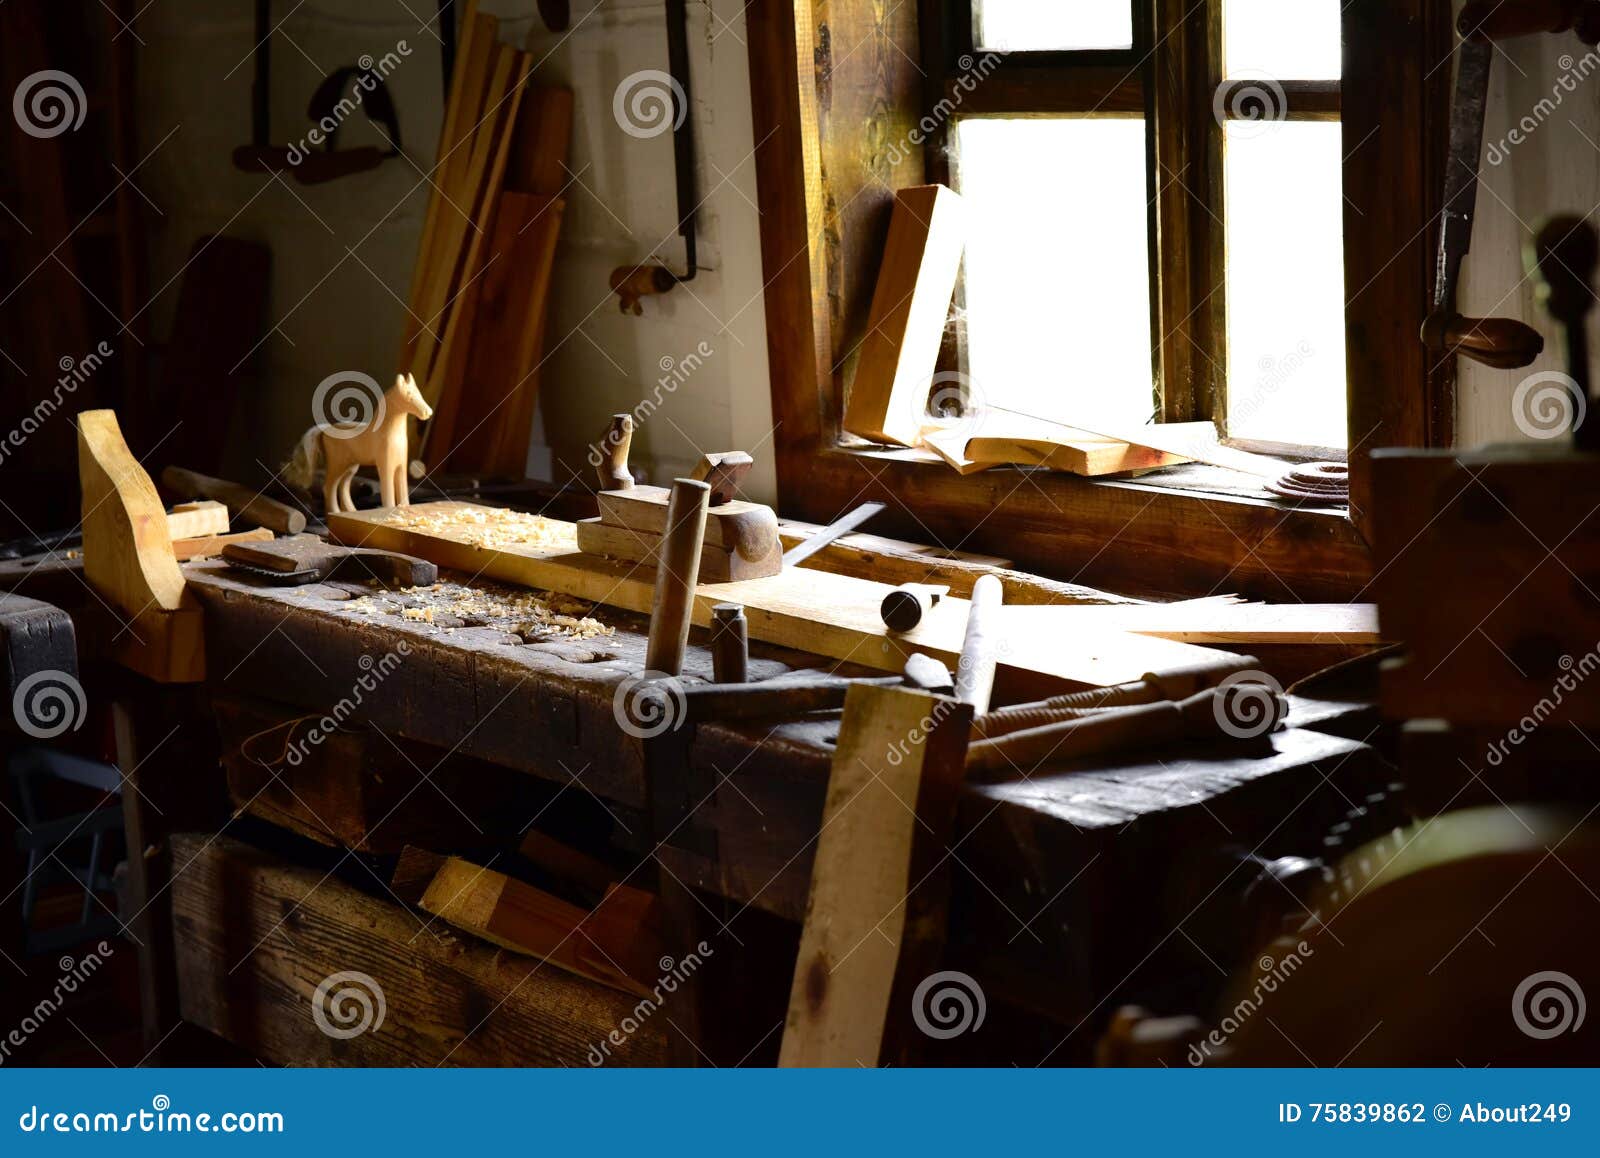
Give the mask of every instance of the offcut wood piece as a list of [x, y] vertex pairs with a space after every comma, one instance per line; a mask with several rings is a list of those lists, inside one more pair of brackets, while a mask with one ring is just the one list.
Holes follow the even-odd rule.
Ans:
[[453, 857], [445, 859], [419, 902], [422, 909], [459, 928], [510, 951], [538, 957], [572, 973], [636, 995], [648, 995], [659, 972], [662, 943], [651, 926], [653, 897], [626, 885], [614, 885], [594, 911], [586, 910], [502, 873]]
[[201, 612], [187, 592], [168, 529], [168, 519], [152, 480], [128, 450], [113, 410], [91, 410], [78, 414], [78, 466], [82, 494], [84, 573], [88, 581], [127, 619], [111, 641], [112, 658], [158, 682], [196, 682], [205, 676]]
[[299, 534], [306, 529], [306, 516], [302, 511], [261, 494], [254, 489], [175, 466], [169, 466], [162, 471], [161, 484], [171, 493], [215, 500], [226, 505], [232, 516], [280, 534]]
[[[881, 621], [881, 603], [893, 585], [805, 568], [789, 568], [771, 576], [734, 583], [703, 585], [694, 593], [693, 623], [708, 627], [715, 603], [732, 602], [745, 607], [751, 638], [900, 674], [909, 655], [922, 651], [950, 667], [956, 666], [964, 635], [969, 601], [954, 597], [944, 599], [915, 631], [891, 634]], [[400, 551], [464, 571], [643, 613], [651, 610], [654, 585], [632, 565], [609, 561], [561, 547], [509, 546], [488, 548], [477, 545], [479, 522], [456, 531], [442, 528], [455, 516], [492, 517], [491, 509], [467, 503], [442, 502], [415, 506], [402, 517], [391, 511], [341, 513], [329, 516], [329, 532], [341, 542]], [[1180, 669], [1241, 670], [1236, 655], [1107, 628], [1008, 636], [1001, 642], [1000, 667], [1054, 677], [1082, 686], [1099, 687], [1141, 680], [1146, 673]]]
[[210, 557], [221, 553], [229, 544], [271, 541], [275, 536], [269, 528], [258, 527], [238, 532], [175, 539], [173, 545], [176, 558], [180, 561]]
[[[175, 872], [171, 889], [181, 1016], [270, 1063], [379, 1066], [590, 1065], [590, 1050], [632, 1012], [637, 999], [531, 960], [458, 937], [419, 933], [417, 917], [387, 899], [369, 896], [317, 871], [297, 868], [228, 838], [187, 832], [171, 839]], [[321, 1029], [310, 1004], [324, 978], [355, 973], [370, 977], [383, 991], [383, 1018], [376, 1017], [376, 993], [366, 992], [374, 1013], [360, 1034], [334, 1037]], [[666, 1061], [665, 1028], [655, 1017], [610, 1052], [615, 1064], [661, 1065]], [[342, 990], [347, 1010], [362, 1017], [358, 977], [323, 992], [323, 1021], [345, 1030], [357, 1025], [331, 1021], [328, 1003]]]
[[971, 706], [904, 689], [853, 686], [847, 696], [826, 797], [780, 1055], [780, 1065], [851, 1067], [906, 1060], [913, 997], [927, 998], [917, 987], [935, 971], [944, 942], [947, 896], [946, 853], [963, 779], [966, 739], [972, 716]]
[[229, 526], [229, 514], [226, 505], [213, 500], [201, 500], [179, 504], [169, 511], [167, 517], [169, 535], [174, 540], [213, 536], [227, 533]]
[[925, 409], [966, 239], [964, 207], [959, 196], [944, 186], [928, 185], [899, 190], [896, 196], [889, 231], [856, 372], [848, 392], [842, 425], [846, 431], [871, 441], [914, 446], [926, 421]]
[[[1089, 477], [1176, 465], [1192, 461], [1187, 457], [1094, 435], [1062, 425], [1034, 420], [1019, 422], [1002, 414], [987, 418], [975, 431], [967, 428], [924, 429], [920, 442], [964, 476], [1002, 465], [1038, 466]], [[1205, 436], [1214, 431], [1211, 422], [1176, 424], [1193, 432]]]

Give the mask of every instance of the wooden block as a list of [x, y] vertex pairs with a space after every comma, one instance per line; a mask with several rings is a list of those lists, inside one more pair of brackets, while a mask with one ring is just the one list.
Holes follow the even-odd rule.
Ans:
[[[417, 915], [385, 899], [367, 895], [319, 871], [293, 867], [229, 838], [196, 833], [172, 837], [172, 902], [181, 1016], [271, 1064], [399, 1066], [592, 1065], [594, 1048], [635, 1011], [637, 1000], [534, 961], [422, 927]], [[664, 1015], [641, 1020], [638, 1030], [606, 1053], [614, 1064], [659, 1065], [666, 1061]], [[364, 985], [374, 1015], [340, 1022], [329, 1015], [334, 992], [355, 999]], [[360, 1000], [346, 1003], [346, 1015], [359, 1011]], [[322, 1005], [311, 1004], [322, 986]]]
[[561, 968], [632, 994], [649, 995], [660, 971], [661, 943], [646, 925], [652, 898], [638, 890], [618, 884], [592, 913], [505, 874], [451, 856], [442, 865], [420, 901], [420, 907], [456, 927], [513, 952], [540, 957]]
[[175, 539], [173, 545], [175, 556], [180, 561], [210, 557], [221, 553], [224, 548], [231, 543], [270, 541], [275, 537], [273, 531], [263, 526], [239, 532], [209, 535], [200, 537]]
[[[751, 562], [765, 560], [779, 542], [776, 515], [769, 507], [740, 500], [734, 500], [708, 511], [704, 545], [739, 553]], [[610, 526], [661, 535], [667, 526], [667, 488], [640, 486], [626, 490], [602, 491], [597, 496], [601, 521]]]
[[935, 970], [943, 944], [947, 881], [942, 879], [958, 796], [962, 786], [971, 706], [909, 690], [858, 686], [848, 692], [828, 787], [780, 1057], [783, 1066], [876, 1066], [882, 1058], [904, 1058], [913, 1042], [905, 1033], [914, 989]]
[[173, 540], [188, 539], [226, 534], [229, 527], [229, 511], [224, 504], [211, 500], [199, 500], [176, 505], [168, 512], [167, 519], [169, 535]]
[[[650, 532], [609, 525], [597, 518], [578, 521], [576, 525], [577, 539], [580, 550], [588, 554], [655, 567], [661, 536]], [[703, 545], [697, 581], [702, 584], [723, 583], [773, 575], [782, 570], [782, 549], [776, 537], [766, 557], [751, 560], [738, 553], [717, 546]]]
[[855, 377], [847, 393], [843, 429], [871, 441], [914, 446], [925, 422], [925, 409], [966, 239], [964, 207], [959, 196], [942, 185], [926, 185], [898, 191]]

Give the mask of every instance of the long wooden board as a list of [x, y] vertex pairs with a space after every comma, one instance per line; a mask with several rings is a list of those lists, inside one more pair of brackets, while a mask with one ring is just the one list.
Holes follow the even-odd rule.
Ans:
[[[708, 627], [713, 605], [730, 601], [745, 606], [751, 638], [898, 673], [911, 653], [924, 652], [954, 668], [962, 646], [969, 601], [945, 598], [914, 632], [891, 634], [882, 622], [880, 607], [893, 585], [815, 570], [789, 568], [775, 575], [732, 583], [699, 585], [694, 598], [693, 623]], [[440, 502], [410, 507], [328, 515], [329, 534], [346, 545], [377, 547], [411, 554], [466, 573], [559, 592], [625, 610], [648, 614], [652, 605], [653, 569], [576, 553], [573, 524], [548, 520], [561, 545], [484, 547], [473, 543], [474, 531], [442, 529], [438, 524], [462, 513], [481, 514], [487, 509], [470, 503]], [[1148, 672], [1197, 667], [1220, 669], [1239, 666], [1235, 656], [1197, 646], [1105, 628], [1067, 626], [1057, 630], [1008, 633], [1000, 648], [1000, 666], [1052, 676], [1086, 686], [1107, 686], [1139, 679]]]
[[1187, 604], [1153, 604], [1129, 607], [1072, 607], [1010, 606], [1002, 608], [999, 623], [1007, 633], [1024, 634], [1041, 630], [1053, 634], [1082, 625], [1098, 629], [1113, 628], [1133, 633], [1196, 644], [1234, 645], [1275, 644], [1376, 644], [1382, 642], [1376, 604], [1231, 604], [1208, 600]]

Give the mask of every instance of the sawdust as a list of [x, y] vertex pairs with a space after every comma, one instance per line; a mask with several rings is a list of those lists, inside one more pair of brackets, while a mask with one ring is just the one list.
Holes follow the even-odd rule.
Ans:
[[408, 588], [394, 592], [378, 591], [349, 600], [343, 607], [359, 614], [374, 616], [397, 615], [406, 621], [431, 625], [444, 634], [463, 627], [488, 627], [529, 640], [577, 639], [584, 640], [612, 636], [616, 630], [590, 615], [591, 604], [559, 593], [533, 591], [480, 582], [470, 586], [445, 581], [430, 586]]
[[515, 546], [577, 549], [571, 524], [537, 515], [503, 508], [463, 506], [449, 511], [423, 510], [416, 508], [396, 508], [383, 517], [384, 523], [448, 538], [475, 546], [491, 549]]

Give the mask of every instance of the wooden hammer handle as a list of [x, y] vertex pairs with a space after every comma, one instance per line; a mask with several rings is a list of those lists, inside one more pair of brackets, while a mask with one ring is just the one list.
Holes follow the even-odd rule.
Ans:
[[233, 515], [281, 534], [299, 534], [304, 532], [307, 520], [304, 513], [239, 484], [204, 475], [175, 466], [169, 466], [162, 471], [162, 484], [170, 491], [193, 498], [205, 498], [225, 504]]
[[686, 650], [707, 514], [710, 489], [704, 482], [680, 478], [673, 481], [668, 503], [666, 528], [660, 545], [645, 665], [648, 670], [673, 677], [680, 675]]

